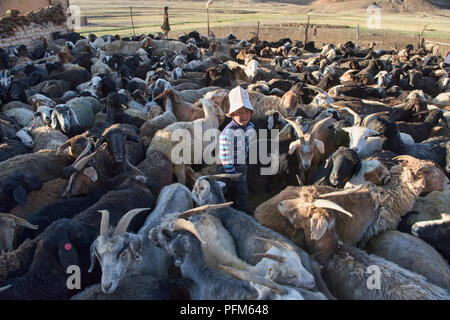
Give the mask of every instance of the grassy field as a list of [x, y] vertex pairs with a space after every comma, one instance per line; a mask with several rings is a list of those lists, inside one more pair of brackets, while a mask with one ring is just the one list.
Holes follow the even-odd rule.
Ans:
[[[367, 20], [370, 16], [365, 9], [348, 7], [342, 8], [338, 12], [318, 6], [306, 5], [296, 5], [283, 3], [269, 2], [256, 3], [250, 0], [238, 1], [216, 1], [209, 10], [210, 16], [210, 25], [215, 34], [220, 37], [232, 32], [239, 38], [250, 38], [256, 30], [258, 21], [260, 22], [260, 37], [269, 41], [287, 37], [303, 40], [304, 36], [304, 27], [297, 25], [306, 22], [308, 9], [314, 9], [311, 16], [311, 23], [318, 26], [318, 34], [315, 40], [319, 44], [330, 42], [336, 43], [349, 40], [356, 41], [356, 26], [360, 24], [360, 40], [363, 45], [367, 42], [376, 41], [379, 48], [402, 46], [408, 43], [417, 44], [419, 31], [420, 33], [426, 24], [425, 39], [450, 43], [450, 10], [442, 10], [431, 13], [396, 13], [391, 10], [381, 10], [380, 17], [380, 29], [367, 29]], [[132, 6], [135, 30], [136, 34], [161, 32], [163, 6], [169, 6], [169, 16], [171, 28], [170, 37], [175, 38], [181, 33], [196, 30], [206, 34], [206, 1], [150, 1], [109, 0], [103, 1], [71, 0], [71, 5], [78, 5], [81, 10], [81, 14], [88, 17], [88, 25], [76, 30], [84, 34], [93, 33], [97, 35], [110, 34], [117, 34], [124, 36], [133, 34], [130, 16], [130, 6]], [[347, 28], [339, 28], [334, 26], [342, 26]]]

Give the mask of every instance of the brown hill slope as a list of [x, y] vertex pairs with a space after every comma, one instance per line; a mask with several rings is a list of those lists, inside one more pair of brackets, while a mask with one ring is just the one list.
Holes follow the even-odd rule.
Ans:
[[[253, 0], [256, 2], [278, 2], [302, 5], [309, 5], [318, 6], [331, 5], [330, 9], [341, 9], [350, 8], [354, 9], [359, 8], [363, 9], [372, 4], [376, 4], [381, 8], [392, 9], [399, 12], [415, 11], [426, 12], [442, 9], [450, 9], [450, 1], [446, 0]], [[336, 3], [338, 6], [335, 8]]]

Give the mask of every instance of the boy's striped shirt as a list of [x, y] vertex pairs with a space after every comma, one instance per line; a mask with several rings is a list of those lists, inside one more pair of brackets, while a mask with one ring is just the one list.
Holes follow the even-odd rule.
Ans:
[[[220, 136], [219, 141], [219, 156], [222, 165], [226, 173], [236, 173], [234, 165], [237, 164], [243, 164], [248, 162], [249, 146], [249, 136], [256, 133], [253, 123], [251, 122], [242, 127], [233, 120], [225, 127]], [[238, 136], [240, 133], [245, 135], [245, 142], [243, 147], [242, 145], [242, 139]]]

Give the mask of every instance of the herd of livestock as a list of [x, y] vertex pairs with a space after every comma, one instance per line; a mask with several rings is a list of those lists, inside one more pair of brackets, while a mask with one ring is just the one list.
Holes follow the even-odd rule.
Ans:
[[[381, 50], [373, 42], [366, 48], [351, 43], [317, 45], [313, 42], [304, 43], [286, 38], [276, 42], [237, 39], [232, 33], [223, 38], [204, 36], [195, 31], [175, 39], [162, 39], [151, 34], [132, 37], [104, 36], [53, 33], [51, 39], [41, 38], [32, 46], [0, 48], [0, 299], [154, 299], [233, 300], [264, 299], [322, 300], [331, 299], [422, 299], [445, 300], [450, 299], [450, 125], [450, 68], [434, 47]], [[277, 174], [262, 177], [260, 169], [267, 165], [249, 165], [249, 195], [272, 194], [257, 205], [252, 217], [238, 210], [225, 198], [224, 179], [236, 179], [237, 175], [215, 174], [216, 166], [172, 161], [171, 155], [178, 142], [172, 135], [179, 128], [195, 135], [194, 128], [222, 130], [228, 123], [228, 91], [239, 85], [248, 91], [254, 109], [252, 121], [257, 129], [277, 130], [278, 151], [269, 156], [279, 164]]]

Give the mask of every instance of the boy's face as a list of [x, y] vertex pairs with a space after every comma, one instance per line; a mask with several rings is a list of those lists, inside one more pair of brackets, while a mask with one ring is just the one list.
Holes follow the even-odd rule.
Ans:
[[232, 119], [241, 126], [245, 126], [250, 120], [252, 113], [252, 111], [243, 107], [242, 107], [231, 114]]

